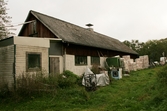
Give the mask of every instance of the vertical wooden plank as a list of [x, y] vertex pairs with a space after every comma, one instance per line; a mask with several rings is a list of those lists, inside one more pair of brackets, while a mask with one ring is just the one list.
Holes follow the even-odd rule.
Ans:
[[59, 57], [50, 57], [50, 73], [54, 76], [59, 73], [60, 73], [59, 62]]

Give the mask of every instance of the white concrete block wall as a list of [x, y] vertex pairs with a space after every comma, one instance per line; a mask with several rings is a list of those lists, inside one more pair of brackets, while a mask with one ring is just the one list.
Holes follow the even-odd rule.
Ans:
[[108, 57], [100, 57], [100, 66], [105, 68], [106, 66], [106, 58]]
[[[87, 56], [87, 65], [83, 65], [79, 66], [78, 64], [76, 67], [75, 62], [75, 55], [67, 55], [63, 56], [66, 58], [65, 62], [66, 60], [65, 66], [65, 70], [69, 70], [73, 72], [73, 73], [78, 75], [81, 76], [85, 71], [87, 67], [91, 68], [92, 67], [91, 62], [91, 57], [89, 56]], [[104, 57], [100, 57], [100, 63], [102, 67], [106, 66], [104, 65], [105, 59]]]
[[[66, 61], [65, 66], [65, 70], [69, 70], [73, 72], [75, 74], [79, 76], [81, 76], [85, 71], [86, 67], [89, 67], [89, 65], [75, 66], [75, 56], [73, 55], [65, 55], [65, 60], [66, 58], [65, 63]], [[90, 58], [88, 56], [88, 59], [87, 58], [88, 61], [86, 62], [88, 62]]]
[[144, 68], [148, 68], [149, 66], [149, 59], [148, 55], [144, 55]]
[[133, 60], [129, 58], [131, 57], [128, 55], [126, 55], [122, 57], [124, 59], [124, 63], [125, 71], [131, 71], [132, 69], [131, 63], [133, 63]]
[[[14, 56], [14, 45], [9, 45], [11, 46], [1, 47], [0, 46], [0, 84], [2, 84], [1, 82], [7, 82], [10, 87], [14, 82], [13, 70]], [[3, 80], [4, 78], [4, 81]]]
[[[135, 63], [132, 58], [131, 60], [130, 57], [131, 56], [123, 56], [124, 60], [125, 68], [125, 70], [131, 71], [132, 70], [137, 70], [144, 69], [149, 67], [149, 60], [148, 55], [143, 55], [145, 56], [140, 56], [139, 58], [135, 59]], [[135, 69], [134, 67], [135, 64]]]
[[41, 57], [42, 61], [41, 59], [42, 70], [45, 70], [48, 74], [49, 70], [49, 62], [48, 58], [49, 60], [48, 53], [48, 48], [44, 47], [32, 46], [20, 45], [16, 45], [16, 57], [15, 55], [16, 61], [15, 59], [16, 63], [16, 67], [15, 65], [16, 71], [16, 76], [18, 76], [26, 72], [26, 52], [36, 52], [34, 53], [38, 52], [41, 53], [42, 59]]

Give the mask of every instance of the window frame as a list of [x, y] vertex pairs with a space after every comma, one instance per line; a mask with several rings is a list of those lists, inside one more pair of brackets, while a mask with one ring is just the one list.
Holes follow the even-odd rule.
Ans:
[[[96, 64], [96, 65], [100, 65], [100, 57], [96, 56], [91, 56], [91, 65]], [[93, 62], [97, 60], [98, 58], [98, 64], [97, 62]], [[94, 59], [95, 60], [93, 60], [93, 59]]]
[[88, 60], [87, 56], [83, 56], [75, 55], [75, 65], [78, 66], [88, 65], [88, 61], [86, 60]]
[[[36, 71], [40, 71], [42, 67], [42, 53], [38, 52], [26, 52], [26, 71], [29, 72]], [[38, 67], [33, 67], [31, 68], [29, 64], [30, 60], [29, 62], [30, 56], [31, 55], [36, 55], [40, 57], [38, 58], [39, 60], [38, 66], [39, 65]]]
[[30, 35], [28, 36], [32, 37], [36, 37], [38, 35], [37, 30], [37, 23], [35, 19], [32, 23], [30, 23], [31, 30], [30, 31]]

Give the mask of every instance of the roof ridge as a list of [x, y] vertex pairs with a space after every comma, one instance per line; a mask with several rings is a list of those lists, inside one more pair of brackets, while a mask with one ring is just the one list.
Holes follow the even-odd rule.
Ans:
[[[77, 25], [76, 25], [72, 23], [68, 22], [64, 20], [59, 19], [55, 17], [42, 13], [32, 10], [30, 10], [30, 12], [34, 12], [44, 16], [48, 16], [46, 17], [52, 18], [58, 20], [67, 24], [74, 25], [72, 26], [78, 27], [84, 30], [86, 30], [88, 29], [81, 26]], [[119, 40], [104, 34], [94, 31], [93, 30], [94, 33], [107, 37], [109, 37], [118, 41], [119, 41]]]
[[26, 20], [28, 20], [28, 17], [33, 16], [38, 20], [47, 28], [57, 37], [63, 39], [61, 40], [65, 41], [69, 43], [72, 43], [89, 46], [93, 47], [97, 47], [111, 50], [116, 51], [125, 52], [134, 54], [138, 54], [135, 51], [127, 47], [121, 42], [117, 39], [104, 34], [98, 33], [100, 32], [92, 31], [88, 30], [88, 29], [63, 20], [56, 18], [55, 17], [32, 10], [31, 9]]
[[74, 24], [70, 22], [64, 21], [66, 20], [59, 19], [55, 17], [42, 13], [32, 10], [30, 10], [30, 12], [34, 12], [40, 14], [51, 18], [56, 19], [65, 23], [73, 25], [81, 28], [86, 29], [84, 27], [77, 25]]

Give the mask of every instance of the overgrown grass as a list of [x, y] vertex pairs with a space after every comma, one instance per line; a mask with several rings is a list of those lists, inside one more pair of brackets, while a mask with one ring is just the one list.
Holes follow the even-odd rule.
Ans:
[[156, 93], [154, 98], [153, 99], [152, 103], [156, 106], [157, 106], [156, 110], [159, 111], [166, 111], [167, 109], [167, 104], [166, 106], [167, 102], [167, 65], [166, 65], [163, 67], [159, 68], [159, 71], [158, 69], [156, 73], [157, 75], [156, 74], [157, 82], [157, 87], [158, 93]]
[[[38, 93], [31, 93], [28, 97], [20, 96], [23, 98], [17, 101], [10, 99], [15, 95], [11, 95], [9, 99], [8, 97], [1, 99], [0, 108], [2, 110], [32, 110], [36, 111], [36, 110], [59, 111], [167, 111], [167, 101], [166, 97], [167, 93], [167, 86], [165, 86], [166, 82], [165, 78], [167, 77], [165, 72], [167, 72], [167, 66], [163, 67], [158, 67], [150, 69], [142, 70], [130, 73], [130, 77], [124, 77], [120, 80], [116, 80], [112, 79], [112, 81], [110, 85], [103, 87], [98, 87], [96, 91], [90, 92], [85, 91], [84, 86], [81, 86], [81, 80], [70, 71], [65, 72], [64, 74], [66, 77], [65, 79], [62, 75], [56, 78], [53, 77], [49, 78], [43, 78], [42, 80], [45, 84], [54, 85], [46, 90], [52, 89], [56, 89], [50, 92], [46, 92], [42, 91]], [[21, 95], [16, 95], [19, 96]]]

